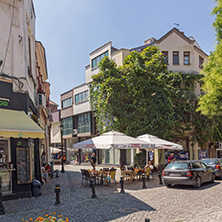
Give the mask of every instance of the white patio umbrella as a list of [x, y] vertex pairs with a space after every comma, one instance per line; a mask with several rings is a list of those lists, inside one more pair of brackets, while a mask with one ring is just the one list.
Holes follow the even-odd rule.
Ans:
[[143, 134], [145, 135], [138, 136], [137, 139], [141, 139], [140, 140], [148, 142], [154, 145], [155, 145], [156, 148], [160, 149], [177, 150], [183, 150], [183, 149], [182, 145], [178, 144], [165, 140], [159, 138], [155, 136], [148, 134]]
[[103, 149], [112, 149], [110, 148], [117, 149], [126, 149], [135, 148], [135, 149], [142, 148], [140, 149], [149, 148], [155, 148], [152, 143], [131, 137], [126, 135], [126, 134], [114, 131], [110, 131], [99, 136], [80, 142], [73, 145], [73, 148], [76, 149], [88, 148]]
[[[133, 137], [127, 136], [126, 134], [114, 131], [110, 131], [99, 136], [80, 142], [73, 145], [73, 148], [76, 149], [90, 148], [99, 149], [144, 149], [146, 148], [155, 149], [154, 145], [148, 142], [137, 139]], [[113, 152], [113, 164], [115, 164], [115, 152]]]
[[60, 150], [62, 149], [51, 147], [50, 147], [50, 151], [52, 154], [56, 154], [62, 151]]

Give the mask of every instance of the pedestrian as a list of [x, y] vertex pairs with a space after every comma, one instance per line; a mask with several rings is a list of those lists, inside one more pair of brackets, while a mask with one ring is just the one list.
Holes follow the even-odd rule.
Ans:
[[95, 153], [93, 153], [91, 157], [91, 164], [93, 168], [93, 170], [95, 170], [95, 166], [96, 160]]
[[168, 158], [167, 165], [175, 160], [177, 159], [172, 157], [174, 157], [174, 153], [171, 153], [169, 157]]
[[46, 155], [45, 151], [43, 151], [41, 157], [41, 162], [42, 164], [46, 164]]

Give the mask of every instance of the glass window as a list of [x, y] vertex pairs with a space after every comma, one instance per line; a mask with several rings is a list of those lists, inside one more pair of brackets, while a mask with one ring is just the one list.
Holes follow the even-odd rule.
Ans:
[[168, 164], [166, 168], [167, 169], [173, 169], [178, 170], [189, 169], [188, 164], [188, 163], [179, 162], [177, 163], [173, 162], [173, 163]]
[[71, 97], [67, 99], [62, 101], [62, 108], [64, 108], [68, 107], [72, 105], [72, 97]]
[[76, 95], [75, 96], [75, 103], [78, 103], [84, 101], [88, 99], [88, 91], [89, 90], [85, 91]]
[[192, 163], [192, 167], [193, 169], [197, 169], [202, 168], [199, 162], [194, 162], [196, 163]]
[[201, 162], [202, 163], [200, 163], [203, 169], [207, 169], [207, 165]]
[[203, 66], [204, 58], [203, 59], [200, 55], [199, 58], [199, 66], [202, 70]]
[[84, 133], [91, 132], [91, 117], [90, 113], [86, 113], [78, 115], [78, 133]]
[[106, 52], [100, 55], [93, 59], [92, 60], [92, 68], [96, 67], [101, 60], [105, 57], [108, 56], [108, 51], [106, 51]]
[[168, 51], [164, 51], [162, 52], [164, 56], [165, 63], [168, 64]]
[[62, 118], [63, 128], [63, 135], [68, 135], [72, 134], [73, 130], [73, 119], [72, 117], [68, 117], [63, 119]]
[[184, 65], [190, 65], [190, 52], [184, 52]]
[[179, 65], [179, 52], [173, 52], [173, 64], [175, 65]]
[[201, 160], [206, 164], [208, 165], [212, 165], [216, 163], [214, 162], [217, 160], [213, 159], [205, 159]]

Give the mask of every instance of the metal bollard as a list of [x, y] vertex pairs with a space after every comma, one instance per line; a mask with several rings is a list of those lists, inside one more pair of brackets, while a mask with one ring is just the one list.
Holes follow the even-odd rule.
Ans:
[[2, 184], [2, 179], [0, 176], [0, 215], [5, 214], [5, 209], [2, 202], [2, 190], [1, 192]]
[[121, 190], [120, 193], [125, 193], [123, 185], [124, 184], [123, 177], [120, 177]]
[[56, 200], [55, 205], [59, 205], [60, 203], [60, 184], [56, 183], [55, 186]]
[[145, 179], [145, 173], [142, 174], [143, 187], [141, 188], [145, 189], [146, 188]]
[[145, 218], [145, 222], [150, 222], [150, 219], [149, 218]]
[[163, 184], [162, 181], [162, 174], [161, 176], [162, 172], [160, 171], [158, 171], [159, 183], [159, 184]]
[[90, 180], [90, 185], [92, 189], [92, 194], [91, 198], [97, 198], [97, 196], [95, 192], [95, 185], [93, 181], [95, 180], [91, 179]]

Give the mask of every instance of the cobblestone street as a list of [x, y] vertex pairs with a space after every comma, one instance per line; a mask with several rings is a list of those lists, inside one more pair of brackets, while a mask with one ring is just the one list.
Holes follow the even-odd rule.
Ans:
[[[81, 186], [81, 179], [80, 168], [88, 168], [90, 167], [65, 165], [66, 174], [59, 174], [60, 178], [52, 178], [46, 186], [46, 188], [41, 197], [33, 197], [29, 199], [22, 199], [3, 202], [6, 210], [6, 214], [0, 216], [0, 222], [15, 222], [31, 218], [35, 219], [46, 214], [50, 214], [55, 212], [69, 218], [71, 222], [79, 221], [83, 222], [87, 221], [96, 221], [100, 222], [105, 221], [145, 221], [145, 218], [149, 218], [151, 222], [158, 221], [163, 222], [167, 221], [172, 222], [192, 221], [193, 222], [221, 221], [222, 215], [222, 204], [220, 198], [222, 194], [221, 180], [217, 180], [214, 184], [204, 184], [199, 190], [192, 187], [181, 186], [177, 186], [170, 188], [166, 188], [165, 186], [159, 185], [159, 181], [157, 176], [153, 179], [146, 181], [147, 188], [142, 190], [142, 182], [136, 180], [131, 184], [128, 182], [125, 183], [125, 194], [119, 193], [120, 189], [120, 183], [110, 185], [110, 186], [96, 187], [97, 199], [91, 199], [91, 188]], [[61, 183], [61, 204], [57, 206], [54, 205], [55, 201], [55, 182]], [[59, 170], [61, 168], [57, 166]]]

